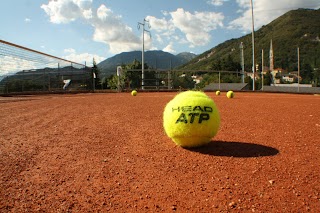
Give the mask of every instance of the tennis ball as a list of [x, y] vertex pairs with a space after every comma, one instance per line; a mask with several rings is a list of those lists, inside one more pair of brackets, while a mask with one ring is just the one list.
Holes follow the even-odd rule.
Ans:
[[182, 92], [175, 96], [165, 107], [163, 114], [163, 124], [165, 132], [176, 144], [182, 147], [196, 147], [204, 145], [210, 142], [213, 136], [217, 134], [220, 124], [220, 116], [217, 108], [213, 100], [206, 95], [205, 93], [197, 91], [185, 91], [187, 92]]
[[137, 95], [137, 91], [135, 90], [134, 89], [131, 93], [132, 96], [136, 96]]
[[229, 98], [233, 98], [234, 96], [234, 92], [232, 91], [228, 91], [226, 96]]
[[216, 95], [219, 96], [220, 95], [220, 91], [218, 91], [220, 90], [216, 91]]

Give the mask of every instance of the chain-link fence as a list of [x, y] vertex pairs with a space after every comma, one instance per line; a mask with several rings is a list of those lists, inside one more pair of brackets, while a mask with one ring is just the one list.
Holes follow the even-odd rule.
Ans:
[[142, 79], [142, 71], [138, 69], [136, 70], [126, 70], [119, 76], [118, 89], [123, 91], [135, 89], [144, 90], [185, 90], [189, 89], [212, 90], [216, 90], [225, 88], [230, 87], [231, 90], [236, 82], [238, 86], [242, 87], [236, 90], [248, 90], [249, 88], [244, 81], [242, 72], [234, 71], [223, 71], [201, 70], [155, 70], [149, 69], [144, 71], [144, 79]]
[[91, 68], [84, 65], [53, 56], [48, 54], [37, 51], [11, 43], [1, 40], [0, 41], [0, 94], [27, 93], [54, 92], [81, 91], [93, 90], [93, 77]]
[[300, 84], [297, 83], [293, 84], [273, 84], [272, 77], [271, 75], [256, 73], [254, 82], [252, 78], [253, 74], [248, 72], [234, 71], [198, 70], [170, 70], [148, 69], [144, 71], [144, 79], [142, 79], [142, 72], [140, 68], [135, 70], [126, 70], [119, 76], [118, 86], [118, 90], [123, 91], [129, 91], [135, 89], [149, 91], [172, 90], [189, 90], [191, 89], [209, 91], [217, 91], [215, 90], [226, 91], [230, 90], [239, 91], [253, 91], [253, 83], [255, 83], [255, 91], [292, 93], [303, 93], [320, 94], [320, 87], [312, 87], [312, 85]]

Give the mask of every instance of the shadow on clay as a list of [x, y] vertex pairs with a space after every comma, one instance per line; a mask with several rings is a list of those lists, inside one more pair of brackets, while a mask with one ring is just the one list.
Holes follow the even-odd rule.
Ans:
[[187, 150], [200, 153], [209, 155], [218, 156], [236, 157], [243, 158], [255, 157], [272, 156], [277, 155], [280, 151], [272, 147], [257, 144], [240, 142], [215, 141], [211, 141], [210, 143], [204, 146], [195, 148], [187, 148]]

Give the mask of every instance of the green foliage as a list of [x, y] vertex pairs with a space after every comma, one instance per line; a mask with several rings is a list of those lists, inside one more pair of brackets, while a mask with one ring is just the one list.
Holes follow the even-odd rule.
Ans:
[[273, 79], [271, 74], [269, 70], [264, 76], [264, 85], [270, 86], [272, 83], [272, 79]]
[[[107, 80], [108, 87], [111, 89], [118, 89], [122, 91], [125, 87], [126, 77], [126, 73], [123, 73], [123, 74], [119, 76], [115, 75], [110, 76]], [[119, 85], [119, 89], [118, 87]]]
[[246, 76], [244, 80], [245, 83], [248, 83], [249, 87], [248, 89], [251, 90], [253, 89], [253, 80], [250, 78], [252, 77]]
[[203, 88], [208, 85], [212, 83], [218, 83], [219, 81], [219, 77], [218, 73], [207, 73], [203, 75], [202, 78], [203, 78], [201, 82], [198, 84], [197, 85], [198, 88]]
[[7, 92], [18, 92], [41, 91], [59, 91], [63, 89], [64, 84], [63, 80], [71, 79], [71, 83], [66, 90], [92, 90], [92, 73], [91, 69], [85, 68], [80, 68], [80, 69], [69, 66], [66, 67], [59, 68], [48, 68], [32, 70], [25, 70], [18, 72], [14, 75], [8, 76], [0, 81], [0, 87], [4, 88], [3, 90]]
[[92, 74], [96, 74], [95, 75], [96, 78], [94, 79], [95, 85], [95, 89], [102, 89], [103, 85], [102, 87], [103, 82], [100, 79], [100, 73], [101, 73], [99, 68], [98, 68], [95, 60], [93, 57], [93, 66], [91, 70], [92, 70]]
[[[142, 79], [142, 71], [130, 71], [125, 73], [128, 75], [126, 76], [128, 84], [130, 85], [127, 85], [131, 88], [135, 88], [136, 89], [141, 87]], [[124, 69], [129, 70], [142, 70], [142, 63], [139, 61], [135, 59], [131, 64], [126, 65], [122, 65]], [[145, 64], [144, 68], [147, 69], [148, 69], [148, 65]]]
[[194, 82], [192, 77], [190, 73], [185, 74], [183, 73], [175, 73], [175, 75], [173, 77], [173, 88], [176, 89], [193, 89], [195, 85], [195, 82]]
[[[118, 84], [120, 86], [120, 90], [127, 89], [137, 89], [141, 87], [142, 79], [142, 66], [141, 62], [135, 59], [132, 63], [128, 64], [123, 64], [121, 65], [122, 69], [122, 72], [120, 76], [114, 75], [106, 79], [108, 86], [108, 88], [114, 89], [118, 88]], [[155, 72], [149, 70], [148, 71], [149, 67], [145, 62], [144, 69], [144, 85], [147, 86], [155, 86], [156, 84], [155, 78], [156, 80]]]
[[101, 89], [108, 89], [109, 88], [108, 83], [108, 79], [112, 77], [114, 75], [112, 75], [108, 77], [103, 77], [100, 82], [101, 86]]
[[237, 71], [241, 70], [241, 66], [239, 62], [235, 62], [233, 59], [233, 57], [229, 54], [227, 57], [227, 58], [218, 59], [212, 62], [211, 70], [222, 71]]
[[48, 89], [46, 85], [45, 86], [39, 82], [35, 82], [31, 80], [13, 79], [7, 83], [6, 86], [6, 90], [8, 90], [10, 92], [16, 92], [33, 91], [41, 91], [46, 90]]
[[[273, 40], [274, 64], [274, 68], [281, 68], [287, 70], [288, 72], [297, 71], [297, 49], [299, 46], [300, 52], [300, 57], [301, 75], [304, 84], [317, 81], [317, 75], [312, 74], [314, 69], [320, 68], [320, 33], [320, 10], [299, 9], [288, 12], [255, 32], [255, 61], [261, 68], [262, 58], [261, 50], [264, 49], [264, 65], [269, 67], [269, 57], [270, 41]], [[231, 70], [236, 71], [242, 69], [239, 65], [241, 60], [240, 43], [243, 42], [244, 48], [244, 52], [245, 70], [251, 72], [252, 62], [252, 50], [251, 33], [237, 39], [232, 39], [218, 45], [195, 58], [188, 63], [178, 68], [181, 70], [185, 69], [192, 70]]]
[[301, 83], [306, 84], [310, 83], [312, 81], [313, 77], [313, 69], [310, 64], [303, 64], [300, 71], [300, 75], [302, 78], [302, 79]]
[[320, 68], [315, 68], [312, 73], [313, 77], [313, 83], [312, 81], [313, 85], [314, 86], [320, 86]]
[[220, 82], [223, 83], [240, 83], [241, 81], [240, 75], [239, 77], [237, 74], [224, 74], [222, 75], [221, 76]]

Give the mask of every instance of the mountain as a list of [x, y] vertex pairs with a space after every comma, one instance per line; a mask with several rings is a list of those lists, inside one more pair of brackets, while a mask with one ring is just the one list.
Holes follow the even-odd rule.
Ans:
[[[316, 10], [306, 9], [299, 9], [290, 11], [276, 19], [267, 25], [261, 27], [259, 30], [255, 31], [255, 62], [261, 66], [262, 57], [261, 56], [262, 48], [264, 51], [264, 65], [269, 67], [269, 52], [271, 38], [273, 43], [274, 65], [275, 68], [282, 68], [289, 71], [297, 70], [297, 49], [299, 46], [300, 52], [300, 63], [302, 71], [311, 72], [315, 68], [320, 68], [320, 9]], [[188, 69], [195, 70], [206, 70], [213, 69], [213, 64], [218, 62], [218, 61], [231, 59], [240, 64], [241, 57], [240, 50], [240, 43], [243, 42], [244, 46], [244, 51], [245, 71], [251, 71], [252, 63], [252, 35], [250, 33], [242, 37], [236, 39], [232, 39], [220, 44], [213, 48], [199, 55], [184, 65], [180, 66], [178, 69], [184, 70]]]
[[189, 62], [190, 61], [194, 58], [196, 57], [196, 55], [192, 53], [188, 52], [183, 52], [178, 54], [177, 53], [176, 57], [180, 58], [185, 61], [185, 63]]
[[[186, 52], [175, 55], [162, 51], [157, 50], [153, 51], [146, 51], [144, 54], [144, 62], [150, 67], [161, 69], [167, 69], [174, 68], [181, 65], [186, 63], [192, 59], [196, 57], [196, 55], [192, 53], [186, 53]], [[124, 52], [116, 55], [101, 62], [97, 65], [101, 72], [103, 76], [107, 76], [116, 73], [116, 67], [123, 64], [127, 64], [132, 63], [135, 59], [141, 62], [141, 51], [133, 51], [131, 52]]]

